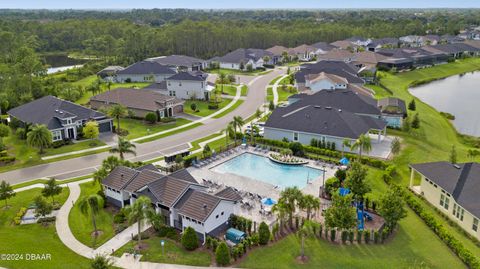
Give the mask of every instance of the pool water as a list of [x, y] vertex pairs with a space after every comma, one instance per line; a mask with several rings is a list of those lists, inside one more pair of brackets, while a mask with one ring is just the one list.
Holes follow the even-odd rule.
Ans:
[[249, 153], [244, 153], [213, 168], [212, 169], [213, 171], [223, 173], [230, 173], [258, 180], [283, 188], [296, 186], [302, 189], [307, 185], [307, 180], [311, 181], [317, 179], [323, 175], [323, 171], [321, 170], [301, 165], [286, 165], [276, 163], [265, 157]]

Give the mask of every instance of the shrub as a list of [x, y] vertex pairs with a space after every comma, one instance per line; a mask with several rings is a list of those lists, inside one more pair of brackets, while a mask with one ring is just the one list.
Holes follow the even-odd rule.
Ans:
[[362, 231], [361, 230], [357, 230], [357, 238], [356, 238], [358, 243], [360, 244], [362, 239]]
[[208, 109], [213, 110], [215, 110], [219, 108], [219, 105], [216, 103], [210, 102], [208, 105]]
[[255, 246], [259, 245], [259, 234], [257, 233], [253, 233], [251, 236], [252, 245]]
[[190, 108], [192, 111], [196, 112], [197, 111], [197, 107], [196, 103], [191, 103]]
[[340, 169], [338, 169], [335, 173], [335, 177], [341, 182], [343, 182], [346, 178], [347, 175], [346, 170]]
[[336, 177], [332, 177], [332, 178], [327, 179], [325, 183], [325, 190], [327, 194], [331, 195], [338, 190], [339, 187], [340, 189], [340, 181]]
[[369, 244], [368, 243], [370, 242], [371, 236], [371, 232], [368, 230], [367, 229], [364, 233], [364, 237], [365, 243]]
[[353, 230], [350, 230], [349, 233], [349, 238], [348, 238], [350, 243], [353, 244], [354, 240], [354, 234]]
[[292, 151], [294, 155], [299, 156], [303, 156], [304, 154], [304, 149], [302, 144], [298, 142], [292, 142], [294, 143], [290, 143], [289, 147]]
[[378, 231], [375, 231], [374, 234], [374, 243], [376, 244], [380, 242], [380, 235]]
[[336, 231], [335, 229], [331, 229], [330, 234], [330, 239], [332, 242], [335, 241], [336, 237]]
[[145, 115], [145, 121], [146, 121], [151, 124], [154, 124], [157, 120], [157, 116], [155, 113], [151, 112], [150, 112]]
[[195, 250], [197, 247], [198, 249], [198, 239], [197, 235], [195, 231], [192, 227], [187, 227], [184, 231], [181, 240], [181, 242], [185, 249], [190, 250]]
[[8, 156], [4, 157], [0, 157], [0, 164], [6, 164], [11, 163], [15, 161], [15, 157], [11, 156]]
[[56, 221], [56, 217], [54, 216], [50, 217], [43, 217], [38, 219], [37, 222], [38, 223], [49, 223], [54, 222]]
[[343, 243], [345, 244], [348, 238], [349, 233], [348, 232], [344, 230], [343, 232], [342, 230], [341, 237], [342, 243]]
[[175, 122], [176, 120], [175, 118], [171, 117], [165, 117], [160, 120], [162, 123], [166, 123]]
[[[141, 239], [143, 240], [148, 239], [150, 238], [150, 234], [147, 232], [142, 232], [141, 235]], [[138, 240], [138, 234], [137, 234], [133, 236], [133, 240], [136, 241]]]
[[216, 261], [217, 265], [221, 266], [225, 266], [230, 264], [230, 258], [231, 260], [229, 248], [225, 242], [221, 242], [216, 249], [215, 253]]
[[388, 237], [389, 233], [388, 228], [387, 230], [386, 228], [382, 230], [381, 237], [381, 241], [383, 244]]
[[259, 242], [261, 245], [265, 245], [269, 243], [268, 242], [270, 238], [270, 231], [268, 225], [264, 222], [262, 222], [259, 227]]
[[113, 221], [115, 221], [113, 222], [117, 224], [124, 223], [126, 221], [126, 217], [124, 213], [122, 212], [124, 211], [121, 211], [115, 215]]

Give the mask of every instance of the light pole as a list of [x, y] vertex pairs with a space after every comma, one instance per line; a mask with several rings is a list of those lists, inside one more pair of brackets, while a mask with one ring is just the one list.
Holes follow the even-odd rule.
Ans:
[[322, 165], [323, 171], [323, 177], [321, 189], [322, 190], [321, 195], [321, 197], [323, 197], [325, 189], [325, 181], [326, 165], [324, 164]]

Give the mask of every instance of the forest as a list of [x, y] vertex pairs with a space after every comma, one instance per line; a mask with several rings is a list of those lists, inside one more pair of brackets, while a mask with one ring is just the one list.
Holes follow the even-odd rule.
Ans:
[[77, 76], [93, 74], [103, 66], [109, 64], [127, 65], [149, 57], [173, 54], [183, 54], [208, 59], [214, 56], [219, 56], [238, 48], [266, 48], [276, 45], [292, 47], [305, 43], [309, 44], [321, 41], [330, 42], [356, 36], [376, 38], [381, 37], [396, 37], [412, 34], [422, 35], [427, 33], [446, 34], [455, 34], [467, 26], [480, 24], [480, 13], [476, 10], [328, 10], [306, 11], [271, 10], [190, 10], [180, 9], [154, 10], [85, 11], [67, 10], [52, 11], [46, 10], [0, 10], [0, 107], [2, 111], [47, 94], [57, 95], [63, 85], [45, 75], [45, 66], [40, 56], [51, 53], [76, 53], [80, 55], [96, 57], [101, 60], [87, 66], [87, 70]]

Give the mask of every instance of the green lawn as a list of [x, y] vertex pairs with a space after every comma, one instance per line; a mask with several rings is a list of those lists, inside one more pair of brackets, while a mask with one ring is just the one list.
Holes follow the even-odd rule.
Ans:
[[282, 78], [283, 75], [281, 75], [275, 78], [269, 82], [269, 85], [273, 85], [281, 78]]
[[[13, 218], [21, 207], [26, 207], [32, 203], [35, 197], [41, 194], [41, 189], [34, 189], [17, 193], [15, 197], [9, 200], [9, 203], [12, 207], [7, 210], [3, 209], [3, 202], [0, 211], [0, 253], [23, 254], [24, 259], [17, 261], [8, 261], [0, 259], [0, 266], [8, 268], [35, 269], [43, 268], [47, 269], [54, 268], [90, 268], [89, 260], [76, 254], [65, 246], [63, 244], [57, 236], [54, 223], [46, 227], [39, 224], [34, 224], [14, 226], [12, 222]], [[26, 261], [26, 253], [43, 254], [51, 254], [51, 260], [39, 261], [41, 260], [31, 261]], [[62, 193], [55, 200], [63, 204], [69, 194], [68, 189], [63, 189]]]
[[[190, 123], [192, 121], [185, 119], [181, 118], [177, 118], [175, 122], [167, 123], [163, 123], [149, 124], [142, 120], [133, 119], [129, 118], [121, 118], [120, 123], [121, 129], [126, 129], [130, 133], [125, 137], [128, 139], [132, 139], [137, 138], [148, 135], [167, 130]], [[114, 125], [117, 126], [117, 121], [114, 119]]]
[[[284, 90], [282, 86], [278, 86], [280, 87], [277, 87], [278, 99], [279, 102], [286, 101], [288, 100], [288, 97], [294, 94], [298, 93], [298, 92], [294, 87], [288, 86], [286, 90]], [[273, 101], [273, 87], [267, 87], [267, 101]]]
[[193, 129], [204, 124], [200, 123], [195, 123], [193, 124], [180, 129], [166, 133], [161, 134], [157, 135], [147, 138], [136, 141], [138, 143], [144, 143], [160, 139], [164, 137], [170, 136], [176, 134], [192, 129]]
[[274, 97], [273, 96], [273, 87], [269, 86], [268, 88], [267, 86], [267, 101], [273, 101]]
[[[184, 112], [193, 115], [203, 117], [205, 117], [216, 112], [217, 111], [228, 105], [232, 100], [233, 99], [223, 98], [222, 102], [219, 103], [219, 108], [214, 110], [208, 108], [209, 101], [203, 101], [195, 100], [197, 101], [189, 100], [185, 101], [184, 108]], [[197, 105], [197, 110], [199, 110], [200, 111], [196, 112], [191, 109], [191, 104], [194, 103]]]
[[290, 79], [288, 76], [284, 78], [279, 82], [279, 85], [287, 84], [288, 86], [290, 83]]
[[425, 226], [422, 221], [409, 209], [407, 218], [401, 220], [399, 230], [394, 236], [392, 240], [386, 244], [355, 245], [351, 246], [332, 244], [322, 239], [311, 239], [306, 241], [306, 254], [310, 260], [306, 265], [298, 265], [294, 259], [299, 255], [300, 247], [300, 241], [297, 236], [291, 235], [269, 247], [259, 248], [251, 252], [238, 267], [249, 268], [274, 268], [278, 269], [287, 268], [445, 268], [446, 264], [450, 268], [464, 268], [463, 264], [440, 240], [436, 235]]
[[[85, 245], [96, 248], [115, 236], [113, 224], [113, 214], [102, 209], [96, 217], [97, 228], [103, 233], [96, 238], [91, 236], [92, 231], [93, 233], [92, 217], [83, 215], [81, 212], [77, 202], [70, 212], [69, 217], [69, 225], [75, 238]], [[81, 192], [78, 202], [83, 198], [92, 194], [97, 194], [101, 190], [101, 186], [97, 182], [93, 181], [80, 184]]]
[[[223, 85], [223, 94], [229, 95], [231, 96], [235, 96], [236, 94], [237, 87], [233, 85]], [[219, 92], [217, 93], [221, 93], [222, 89], [222, 85], [216, 85], [216, 90]]]
[[220, 118], [230, 113], [239, 107], [244, 101], [242, 100], [237, 100], [233, 105], [224, 111], [214, 116], [213, 118]]
[[[152, 83], [133, 82], [131, 83], [112, 83], [109, 89], [124, 88], [143, 88], [151, 84]], [[72, 83], [73, 86], [83, 86], [81, 87], [86, 88], [88, 87], [97, 80], [97, 76], [95, 75], [91, 75], [82, 79]], [[92, 92], [88, 91], [85, 90], [85, 92], [82, 97], [78, 100], [75, 102], [78, 104], [83, 104], [81, 105], [87, 104], [92, 96]], [[101, 85], [101, 91], [103, 92], [108, 90], [106, 82]]]
[[390, 96], [391, 94], [383, 88], [381, 86], [369, 84], [365, 84], [365, 87], [371, 89], [375, 92], [375, 98], [379, 99]]
[[67, 153], [77, 151], [93, 148], [94, 148], [106, 145], [105, 143], [97, 139], [93, 139], [95, 140], [89, 140], [83, 141], [69, 145], [61, 146], [63, 147], [54, 148], [50, 148], [46, 149], [46, 153], [41, 156], [50, 156], [54, 155]]
[[[203, 250], [187, 251], [178, 243], [170, 239], [157, 237], [153, 237], [142, 241], [148, 245], [148, 250], [139, 251], [142, 256], [141, 261], [145, 261], [159, 263], [178, 264], [194, 266], [204, 266], [208, 267], [211, 263], [212, 258], [209, 252]], [[124, 253], [127, 252], [131, 253], [136, 242], [131, 241], [115, 252], [115, 256], [120, 256]], [[165, 240], [164, 253], [162, 251], [161, 240]]]
[[[13, 189], [16, 189], [32, 185], [37, 184], [45, 184], [49, 181], [45, 179], [35, 179], [37, 180], [33, 180], [17, 184], [13, 185], [12, 186]], [[56, 182], [59, 186], [59, 184], [64, 184], [72, 182], [78, 181], [92, 177], [92, 175], [88, 175], [84, 176], [78, 177], [62, 180], [56, 180]]]

